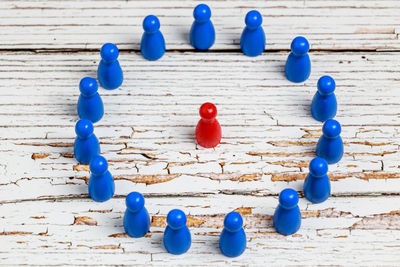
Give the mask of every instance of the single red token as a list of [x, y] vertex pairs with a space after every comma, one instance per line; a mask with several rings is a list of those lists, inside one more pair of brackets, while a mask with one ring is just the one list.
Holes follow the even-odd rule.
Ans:
[[200, 113], [201, 118], [198, 123], [196, 129], [196, 138], [199, 145], [206, 148], [212, 148], [216, 146], [220, 143], [221, 137], [221, 126], [216, 118], [217, 114], [217, 109], [215, 105], [209, 102], [202, 104], [199, 110], [199, 115]]

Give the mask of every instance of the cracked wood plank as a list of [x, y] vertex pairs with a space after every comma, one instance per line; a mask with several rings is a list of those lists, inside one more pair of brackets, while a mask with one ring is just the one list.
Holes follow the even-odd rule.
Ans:
[[[189, 197], [163, 198], [146, 196], [146, 205], [151, 217], [151, 230], [145, 237], [138, 239], [128, 237], [123, 230], [122, 219], [125, 209], [124, 198], [114, 198], [104, 203], [96, 203], [89, 199], [68, 199], [25, 201], [16, 201], [0, 205], [0, 237], [8, 246], [0, 246], [0, 257], [3, 264], [38, 264], [81, 265], [83, 260], [90, 265], [159, 264], [186, 264], [190, 262], [202, 264], [221, 265], [227, 264], [258, 265], [267, 262], [271, 264], [382, 264], [394, 265], [400, 258], [397, 252], [400, 245], [399, 196], [373, 197], [331, 197], [323, 204], [311, 204], [301, 197], [299, 204], [302, 214], [302, 227], [296, 234], [286, 237], [276, 233], [272, 226], [272, 216], [278, 201], [276, 197], [262, 197], [231, 195], [215, 195], [206, 197]], [[193, 243], [188, 253], [178, 257], [167, 253], [162, 246], [162, 235], [165, 225], [165, 216], [171, 208], [180, 208], [188, 214], [188, 225], [192, 234]], [[220, 254], [218, 248], [218, 239], [222, 228], [224, 215], [232, 210], [236, 210], [242, 214], [248, 242], [246, 252], [239, 258], [229, 259]], [[33, 257], [38, 250], [42, 252], [40, 257]]]
[[[7, 1], [0, 2], [0, 23], [2, 30], [0, 73], [0, 212], [0, 263], [7, 265], [83, 265], [106, 266], [142, 264], [163, 265], [193, 264], [226, 265], [304, 264], [353, 264], [396, 265], [399, 260], [400, 234], [399, 188], [400, 183], [398, 90], [399, 76], [398, 53], [371, 53], [370, 50], [399, 50], [398, 1], [326, 1], [318, 0], [296, 1], [229, 1], [214, 1], [210, 4], [217, 33], [216, 43], [211, 50], [218, 53], [181, 53], [191, 49], [187, 41], [194, 3], [189, 1]], [[339, 106], [338, 119], [342, 122], [346, 153], [343, 160], [330, 168], [333, 195], [347, 197], [332, 197], [323, 204], [315, 205], [300, 200], [303, 222], [301, 230], [293, 236], [283, 237], [274, 231], [271, 220], [280, 190], [290, 186], [300, 191], [322, 126], [310, 118], [308, 110], [318, 76], [331, 74], [337, 81]], [[76, 164], [72, 149], [79, 79], [85, 76], [96, 76], [99, 53], [61, 53], [67, 50], [98, 50], [103, 42], [116, 42], [123, 51], [120, 60], [126, 78], [122, 88], [109, 92], [100, 89], [107, 112], [95, 130], [116, 181], [117, 196], [106, 203], [95, 203], [87, 197], [88, 166]], [[313, 73], [307, 82], [295, 85], [287, 82], [281, 73], [288, 53], [265, 53], [254, 60], [237, 53], [245, 12], [255, 8], [263, 12], [268, 51], [288, 50], [292, 38], [300, 34], [309, 38], [313, 50], [354, 50], [360, 53], [312, 53]], [[187, 214], [194, 242], [189, 253], [178, 257], [167, 254], [161, 244], [166, 215], [171, 208], [182, 208]], [[198, 117], [197, 108], [204, 100], [217, 103], [224, 134], [222, 144], [213, 151], [195, 146], [193, 132]], [[229, 260], [218, 252], [218, 239], [225, 214], [234, 209], [243, 215], [248, 239], [248, 249], [242, 257]], [[143, 10], [159, 15], [169, 52], [157, 63], [145, 61], [138, 53], [127, 53], [139, 49]], [[125, 207], [123, 196], [132, 191], [145, 193], [147, 207], [152, 217], [152, 229], [143, 239], [132, 239], [123, 232], [122, 218]], [[53, 50], [53, 54], [18, 52], [28, 50]]]
[[[114, 42], [122, 49], [139, 49], [141, 36], [143, 31], [141, 26], [144, 15], [153, 14], [160, 18], [162, 31], [166, 39], [167, 49], [172, 50], [180, 49], [193, 50], [189, 43], [189, 30], [193, 21], [192, 12], [197, 3], [192, 1], [127, 1], [123, 0], [111, 1], [88, 0], [84, 1], [53, 1], [3, 0], [0, 4], [0, 24], [2, 28], [0, 49], [54, 49], [58, 50], [69, 49], [99, 49], [104, 42]], [[253, 8], [259, 10], [263, 16], [263, 24], [267, 37], [266, 49], [285, 50], [289, 49], [291, 40], [298, 35], [305, 35], [310, 41], [313, 49], [336, 50], [400, 50], [398, 15], [400, 11], [400, 1], [390, 0], [374, 0], [370, 1], [354, 0], [348, 1], [298, 0], [245, 1], [241, 0], [229, 1], [229, 8], [224, 0], [208, 2], [212, 10], [212, 19], [216, 29], [216, 41], [211, 50], [239, 50], [240, 36], [244, 26], [244, 15]]]
[[[399, 193], [400, 183], [399, 146], [400, 142], [398, 105], [399, 65], [393, 59], [397, 53], [311, 53], [314, 70], [309, 80], [301, 84], [292, 84], [283, 78], [282, 69], [287, 53], [270, 53], [251, 59], [236, 53], [188, 53], [168, 53], [157, 64], [144, 60], [136, 53], [121, 53], [120, 59], [126, 78], [123, 87], [113, 91], [99, 90], [105, 104], [105, 116], [95, 127], [95, 133], [100, 138], [102, 152], [109, 162], [110, 170], [116, 181], [116, 195], [125, 195], [133, 189], [152, 195], [193, 195], [216, 194], [275, 195], [288, 186], [301, 190], [309, 162], [314, 156], [315, 145], [321, 133], [321, 124], [312, 119], [308, 111], [317, 80], [321, 75], [330, 74], [336, 79], [339, 108], [337, 119], [342, 123], [345, 154], [342, 161], [329, 167], [333, 195]], [[4, 158], [0, 164], [1, 191], [0, 201], [23, 199], [87, 196], [88, 166], [78, 164], [73, 157], [74, 128], [79, 79], [87, 75], [95, 76], [98, 62], [98, 53], [3, 53], [0, 63], [0, 78], [7, 82], [0, 85], [0, 150]], [[219, 108], [219, 120], [223, 128], [223, 141], [216, 149], [203, 149], [195, 145], [194, 130], [198, 118], [198, 107], [204, 101], [213, 101]]]

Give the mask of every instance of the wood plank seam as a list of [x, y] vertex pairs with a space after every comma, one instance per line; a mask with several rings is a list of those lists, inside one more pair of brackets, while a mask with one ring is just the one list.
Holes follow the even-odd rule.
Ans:
[[[99, 52], [101, 47], [97, 49], [87, 48], [67, 48], [63, 49], [55, 48], [42, 48], [38, 49], [24, 48], [0, 48], [0, 53], [3, 52], [5, 53], [10, 52], [30, 52], [38, 54], [43, 53], [78, 53]], [[376, 52], [387, 53], [400, 52], [400, 49], [380, 49], [370, 48], [350, 49], [346, 48], [330, 49], [315, 49], [311, 47], [308, 53], [319, 53], [323, 52], [332, 53], [345, 53], [349, 52], [358, 53], [372, 53]], [[234, 53], [243, 54], [240, 48], [234, 49], [215, 49], [206, 51], [200, 51], [193, 49], [182, 48], [170, 49], [166, 48], [166, 53], [184, 53], [188, 52], [203, 53], [213, 54], [224, 53]], [[291, 49], [270, 49], [266, 48], [263, 53], [280, 53], [285, 52], [289, 53]], [[122, 48], [118, 50], [121, 53], [141, 53], [140, 49], [130, 49]]]

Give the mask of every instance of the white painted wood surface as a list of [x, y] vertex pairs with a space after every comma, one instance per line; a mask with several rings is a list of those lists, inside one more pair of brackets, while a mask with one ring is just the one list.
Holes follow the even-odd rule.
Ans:
[[[0, 46], [0, 179], [0, 265], [131, 265], [135, 264], [180, 265], [352, 264], [396, 265], [400, 259], [400, 154], [399, 111], [400, 90], [399, 39], [399, 1], [212, 1], [213, 19], [217, 29], [217, 41], [211, 52], [193, 53], [187, 41], [194, 1], [0, 1], [0, 20], [2, 40]], [[277, 203], [277, 196], [283, 188], [292, 187], [300, 192], [309, 162], [313, 157], [322, 124], [313, 120], [308, 112], [319, 76], [331, 74], [336, 79], [339, 108], [337, 118], [342, 123], [342, 134], [345, 144], [345, 155], [342, 161], [329, 167], [333, 196], [324, 203], [313, 206], [301, 197], [300, 206], [303, 217], [302, 227], [297, 234], [287, 237], [276, 234], [270, 222]], [[116, 42], [122, 49], [120, 61], [125, 77], [123, 87], [113, 91], [99, 90], [105, 105], [105, 116], [94, 128], [101, 142], [102, 153], [109, 160], [110, 170], [116, 180], [116, 197], [105, 203], [95, 203], [87, 196], [88, 166], [78, 164], [73, 157], [74, 125], [77, 119], [76, 108], [79, 80], [85, 76], [95, 77], [99, 59], [98, 48], [106, 41]], [[186, 254], [178, 257], [167, 254], [161, 244], [165, 216], [172, 208], [182, 208], [189, 216], [188, 222], [193, 238], [192, 249]], [[287, 82], [282, 72], [287, 55], [290, 40], [297, 34], [305, 34], [315, 51], [311, 53], [313, 69], [310, 79], [300, 85]], [[224, 215], [231, 210], [238, 210], [244, 217], [248, 243], [246, 254], [231, 260], [220, 254], [217, 246]], [[146, 205], [152, 217], [152, 230], [145, 238], [135, 239], [123, 235], [124, 196], [131, 191], [141, 191], [146, 197]], [[237, 51], [245, 13], [252, 8], [261, 9], [267, 34], [267, 52], [256, 58], [246, 57]], [[159, 15], [169, 51], [160, 61], [146, 62], [137, 51], [141, 33], [141, 21], [147, 12]], [[194, 129], [198, 119], [198, 108], [205, 101], [214, 102], [218, 108], [218, 118], [223, 128], [223, 142], [215, 149], [198, 148], [194, 141]]]
[[[70, 199], [31, 201], [3, 204], [0, 209], [2, 215], [0, 222], [4, 231], [0, 237], [6, 246], [0, 246], [0, 259], [3, 264], [17, 264], [68, 265], [68, 264], [97, 266], [102, 265], [144, 264], [167, 265], [219, 265], [234, 264], [238, 265], [309, 264], [313, 263], [362, 265], [369, 264], [394, 264], [400, 260], [399, 248], [400, 244], [399, 197], [360, 197], [332, 198], [323, 204], [312, 205], [301, 199], [300, 204], [303, 217], [301, 229], [294, 235], [286, 237], [276, 233], [273, 228], [271, 219], [277, 202], [276, 197], [260, 197], [236, 195], [214, 195], [205, 197], [200, 197], [146, 198], [146, 205], [152, 216], [152, 229], [144, 238], [134, 239], [125, 235], [122, 224], [124, 209], [124, 199], [115, 198], [105, 203], [95, 203], [89, 199]], [[186, 254], [179, 256], [169, 255], [162, 246], [162, 236], [166, 215], [171, 208], [180, 208], [189, 214], [188, 221], [193, 240], [191, 248]], [[248, 242], [247, 250], [242, 256], [232, 259], [222, 256], [218, 250], [218, 241], [225, 213], [238, 208], [243, 215]]]
[[[70, 1], [2, 0], [0, 4], [0, 25], [2, 26], [0, 48], [7, 49], [23, 48], [36, 49], [99, 49], [104, 42], [114, 42], [124, 49], [139, 49], [140, 38], [143, 31], [141, 25], [144, 16], [151, 14], [157, 15], [160, 19], [162, 32], [164, 33], [168, 49], [190, 49], [188, 33], [193, 19], [192, 10], [200, 1], [157, 1], [137, 0], [133, 1], [119, 0], [115, 1], [81, 0]], [[310, 40], [313, 49], [339, 50], [356, 49], [381, 50], [396, 50], [400, 48], [398, 15], [400, 11], [400, 2], [396, 0], [256, 0], [249, 1], [237, 0], [226, 1], [207, 1], [212, 10], [212, 17], [216, 30], [216, 43], [211, 50], [239, 49], [240, 35], [244, 26], [244, 15], [253, 8], [259, 10], [263, 16], [263, 23], [267, 36], [267, 49], [281, 50], [290, 48], [290, 42], [296, 35], [305, 35]]]

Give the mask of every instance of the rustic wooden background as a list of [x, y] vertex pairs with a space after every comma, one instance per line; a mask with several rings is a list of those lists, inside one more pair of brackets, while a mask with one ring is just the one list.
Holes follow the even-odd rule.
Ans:
[[[0, 5], [0, 245], [0, 265], [71, 265], [188, 264], [192, 265], [341, 264], [398, 264], [400, 257], [400, 131], [400, 53], [399, 26], [400, 2], [396, 0], [262, 0], [209, 1], [217, 34], [216, 43], [209, 52], [195, 52], [189, 45], [188, 34], [192, 21], [192, 10], [198, 1], [131, 1], [1, 0]], [[296, 235], [285, 237], [274, 232], [271, 220], [280, 190], [290, 186], [300, 192], [322, 125], [310, 116], [309, 108], [318, 77], [330, 74], [336, 81], [339, 106], [337, 118], [342, 123], [345, 154], [341, 162], [329, 167], [333, 195], [325, 203], [314, 205], [301, 198], [302, 226]], [[77, 120], [76, 107], [79, 80], [86, 76], [96, 77], [100, 46], [106, 42], [113, 42], [121, 48], [120, 59], [125, 78], [122, 88], [113, 91], [99, 90], [105, 105], [105, 116], [94, 127], [116, 182], [116, 197], [105, 203], [95, 203], [87, 195], [88, 166], [78, 164], [73, 157], [74, 125]], [[183, 209], [187, 214], [193, 241], [190, 251], [182, 256], [168, 255], [161, 244], [166, 214], [173, 208]], [[133, 239], [123, 234], [122, 217], [125, 210], [124, 198], [130, 191], [138, 191], [146, 195], [146, 205], [152, 217], [151, 231], [145, 238]], [[243, 215], [248, 239], [247, 251], [240, 257], [231, 259], [219, 254], [218, 241], [225, 214], [235, 209]], [[292, 84], [284, 78], [283, 70], [291, 40], [298, 35], [305, 35], [311, 43], [312, 75], [304, 84]], [[223, 132], [222, 142], [216, 149], [204, 149], [195, 145], [194, 128], [198, 119], [198, 108], [205, 100], [217, 104]], [[239, 43], [245, 15], [251, 8], [262, 12], [267, 40], [266, 52], [254, 59], [240, 54]], [[158, 15], [168, 51], [161, 60], [154, 62], [143, 60], [139, 51], [142, 18], [149, 14]]]

